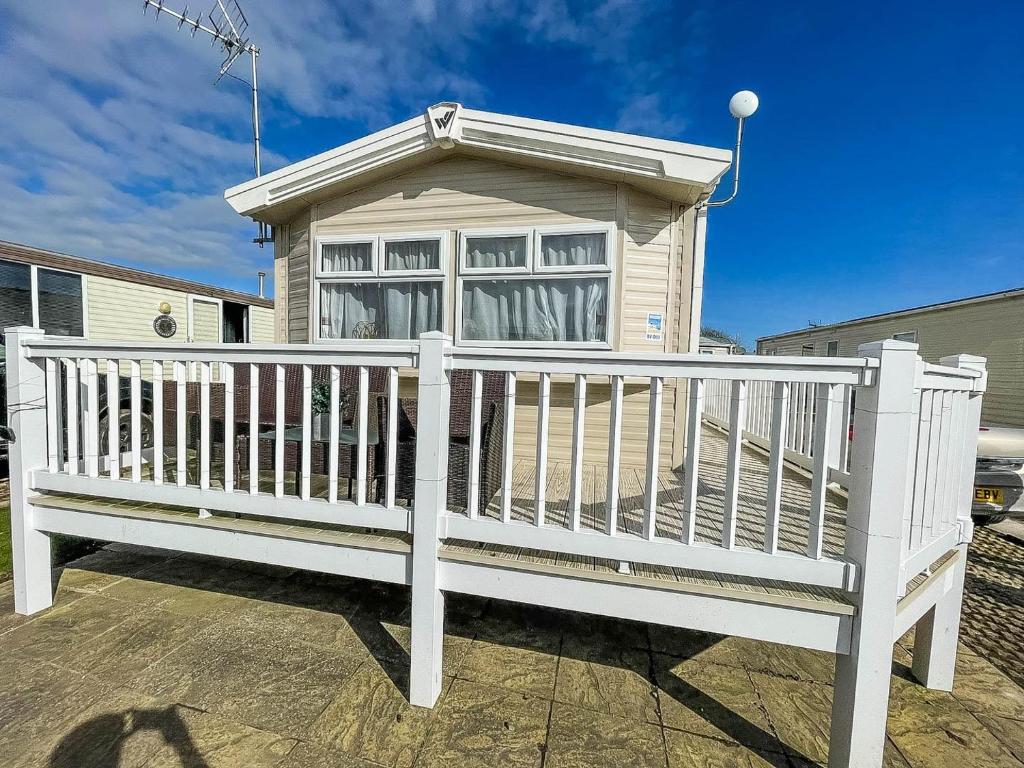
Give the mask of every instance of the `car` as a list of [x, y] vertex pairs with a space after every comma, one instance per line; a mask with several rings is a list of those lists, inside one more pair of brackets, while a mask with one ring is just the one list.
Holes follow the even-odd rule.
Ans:
[[972, 516], [976, 524], [984, 525], [999, 522], [1009, 517], [1024, 518], [1024, 429], [1004, 427], [981, 426], [979, 434]]

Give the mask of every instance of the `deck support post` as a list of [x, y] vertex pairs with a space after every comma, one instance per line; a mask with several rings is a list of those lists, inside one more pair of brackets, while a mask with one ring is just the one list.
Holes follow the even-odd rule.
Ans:
[[953, 685], [963, 590], [966, 568], [967, 544], [960, 544], [956, 556], [957, 562], [947, 574], [944, 593], [916, 624], [912, 666], [912, 675], [927, 688], [951, 692]]
[[420, 336], [415, 495], [413, 510], [411, 641], [410, 704], [432, 708], [440, 694], [442, 685], [442, 655], [445, 594], [441, 591], [438, 553], [440, 542], [440, 523], [447, 505], [447, 488], [450, 388], [450, 337], [438, 332], [429, 332]]
[[[27, 327], [16, 327], [6, 331], [8, 424], [15, 437], [9, 446], [10, 507], [15, 599], [15, 611], [20, 614], [32, 614], [51, 606], [53, 601], [50, 536], [34, 528], [32, 508], [28, 502], [28, 480], [30, 471], [46, 468], [47, 462], [47, 446], [45, 365], [40, 361], [27, 358], [24, 344], [43, 337], [43, 330]], [[68, 414], [68, 418], [76, 418], [76, 414]]]
[[850, 653], [837, 656], [829, 753], [829, 768], [879, 768], [882, 764], [889, 695], [897, 593], [900, 579], [901, 538], [912, 424], [911, 419], [918, 345], [892, 340], [861, 345], [857, 355], [879, 359], [875, 385], [860, 388], [857, 394], [847, 522], [846, 557], [858, 566], [859, 583], [853, 596], [857, 610], [852, 622]]

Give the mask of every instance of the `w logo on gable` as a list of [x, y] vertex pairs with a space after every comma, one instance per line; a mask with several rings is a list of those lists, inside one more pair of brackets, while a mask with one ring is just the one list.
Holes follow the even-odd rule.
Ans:
[[428, 125], [434, 140], [449, 145], [460, 138], [461, 132], [459, 128], [459, 114], [461, 110], [461, 105], [454, 102], [443, 102], [427, 108]]

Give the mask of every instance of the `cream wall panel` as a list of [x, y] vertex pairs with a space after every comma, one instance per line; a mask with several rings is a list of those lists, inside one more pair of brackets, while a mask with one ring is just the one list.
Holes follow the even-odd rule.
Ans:
[[275, 314], [273, 309], [261, 307], [249, 306], [250, 317], [251, 341], [259, 343], [270, 343], [275, 341]]
[[167, 301], [172, 307], [171, 314], [179, 326], [176, 335], [169, 341], [185, 341], [187, 337], [187, 305], [185, 293], [137, 283], [131, 283], [99, 276], [84, 275], [87, 293], [89, 337], [95, 340], [115, 340], [165, 342], [169, 340], [162, 339], [153, 329], [153, 321], [160, 313], [159, 308], [160, 302]]
[[[621, 454], [621, 463], [625, 466], [642, 467], [646, 465], [649, 397], [649, 390], [646, 384], [627, 383], [624, 388]], [[585, 421], [584, 461], [588, 463], [607, 464], [610, 389], [606, 378], [591, 377], [588, 381], [587, 403]], [[553, 381], [551, 386], [550, 425], [548, 434], [549, 460], [553, 462], [567, 462], [571, 460], [571, 448], [574, 383], [567, 381]], [[532, 460], [536, 455], [536, 430], [537, 382], [521, 380], [517, 384], [517, 398], [514, 451], [517, 458]], [[673, 391], [666, 384], [663, 393], [662, 421], [659, 461], [660, 469], [668, 469], [672, 467]]]
[[621, 274], [623, 303], [620, 315], [622, 351], [665, 352], [669, 347], [669, 338], [663, 333], [662, 341], [645, 341], [648, 312], [661, 313], [664, 324], [668, 319], [669, 282], [671, 271], [671, 229], [672, 203], [629, 189], [627, 200], [627, 215], [624, 236], [624, 250]]
[[288, 224], [284, 258], [287, 260], [287, 280], [283, 282], [286, 287], [287, 341], [293, 343], [304, 343], [310, 341], [309, 330], [310, 262], [310, 214], [308, 210]]
[[941, 357], [961, 353], [979, 355], [988, 358], [989, 384], [983, 402], [982, 421], [989, 424], [1024, 427], [1024, 296], [1014, 296], [859, 322], [846, 325], [809, 329], [805, 332], [759, 343], [759, 353], [777, 349], [777, 354], [799, 355], [803, 344], [813, 344], [815, 355], [824, 355], [828, 340], [838, 339], [840, 356], [855, 356], [859, 344], [890, 337], [895, 333], [917, 331], [921, 355], [927, 361], [937, 363]]

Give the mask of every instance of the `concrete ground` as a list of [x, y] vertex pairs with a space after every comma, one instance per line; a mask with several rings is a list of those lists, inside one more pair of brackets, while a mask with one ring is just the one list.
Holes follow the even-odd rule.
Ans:
[[[136, 766], [330, 768], [382, 766], [615, 766], [809, 766], [826, 761], [833, 664], [830, 656], [772, 645], [475, 599], [449, 598], [444, 693], [432, 712], [407, 705], [408, 591], [370, 583], [112, 544], [62, 570], [55, 607], [30, 619], [13, 614], [12, 583], [0, 584], [0, 763], [7, 766], [107, 768]], [[909, 680], [909, 637], [896, 648], [887, 750], [889, 766], [1021, 766], [1024, 759], [1024, 691], [1005, 674], [1016, 665], [1014, 654], [992, 655], [991, 649], [1020, 642], [1023, 544], [983, 530], [973, 550], [965, 612], [965, 636], [954, 693], [931, 692]]]

